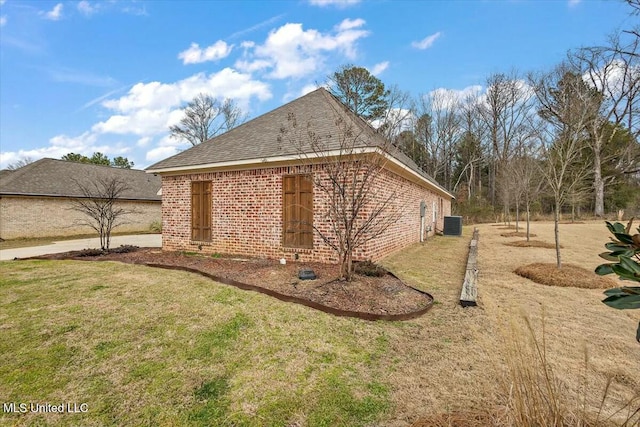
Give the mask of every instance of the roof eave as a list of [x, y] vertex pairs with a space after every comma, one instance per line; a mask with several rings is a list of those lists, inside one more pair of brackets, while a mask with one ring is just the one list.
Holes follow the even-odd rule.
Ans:
[[[345, 153], [340, 150], [334, 150], [330, 151], [317, 153], [307, 153], [300, 155], [277, 156], [266, 158], [257, 158], [223, 162], [211, 163], [206, 164], [147, 169], [146, 172], [152, 174], [161, 174], [174, 175], [182, 173], [196, 173], [209, 170], [215, 170], [225, 168], [233, 168], [244, 169], [253, 166], [263, 166], [270, 167], [278, 163], [289, 162], [299, 160], [311, 161], [335, 157]], [[452, 194], [437, 185], [412, 169], [396, 158], [377, 147], [365, 147], [357, 149], [359, 154], [376, 153], [382, 155], [404, 171], [418, 180], [429, 188], [446, 197], [455, 198]]]
[[[57, 194], [35, 193], [14, 192], [6, 191], [0, 191], [0, 197], [5, 196], [18, 196], [41, 197], [64, 198], [77, 199], [92, 198], [88, 197], [79, 195], [65, 195]], [[118, 198], [115, 200], [130, 201], [161, 201], [161, 198], [139, 198]]]

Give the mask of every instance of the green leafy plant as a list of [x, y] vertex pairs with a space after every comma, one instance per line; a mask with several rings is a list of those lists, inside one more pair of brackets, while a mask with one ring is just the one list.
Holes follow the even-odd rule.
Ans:
[[[615, 274], [622, 280], [640, 282], [640, 227], [636, 228], [637, 234], [630, 235], [633, 221], [632, 217], [626, 227], [618, 222], [614, 223], [606, 222], [607, 227], [614, 237], [610, 237], [611, 241], [605, 244], [608, 251], [598, 255], [611, 263], [601, 264], [594, 271], [599, 275]], [[626, 286], [610, 289], [604, 292], [607, 297], [603, 301], [606, 305], [618, 309], [640, 309], [640, 286]], [[640, 343], [640, 323], [635, 337]]]

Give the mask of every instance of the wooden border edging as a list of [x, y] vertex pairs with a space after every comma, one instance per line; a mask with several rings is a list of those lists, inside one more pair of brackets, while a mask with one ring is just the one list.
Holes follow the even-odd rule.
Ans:
[[478, 296], [477, 285], [478, 276], [477, 259], [479, 232], [478, 228], [474, 228], [473, 236], [469, 246], [469, 251], [465, 275], [461, 290], [460, 303], [463, 307], [473, 306], [477, 306], [477, 294]]

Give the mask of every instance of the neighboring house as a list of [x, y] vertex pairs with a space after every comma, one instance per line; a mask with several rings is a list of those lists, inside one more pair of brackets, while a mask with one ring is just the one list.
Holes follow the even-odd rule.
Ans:
[[[339, 100], [322, 88], [308, 94], [199, 145], [150, 166], [146, 171], [162, 176], [163, 248], [167, 250], [183, 250], [256, 256], [328, 262], [338, 261], [336, 255], [310, 227], [295, 229], [289, 226], [311, 220], [315, 229], [329, 229], [323, 209], [327, 204], [326, 195], [314, 187], [310, 174], [322, 178], [327, 175], [325, 155], [312, 166], [305, 164], [299, 148], [280, 136], [292, 112], [306, 134], [306, 124], [311, 123], [313, 131], [319, 135], [336, 134], [336, 117], [340, 117], [363, 137], [364, 144], [360, 150], [389, 158], [380, 178], [381, 191], [397, 191], [397, 203], [407, 207], [401, 218], [383, 233], [358, 250], [355, 258], [377, 260], [422, 238], [421, 232], [432, 234], [434, 230], [443, 228], [443, 216], [450, 215], [452, 195], [417, 167], [413, 161], [396, 149], [390, 154], [380, 151], [386, 142], [371, 126], [348, 110]], [[328, 157], [338, 147], [326, 147]], [[421, 204], [423, 208], [424, 220], [421, 220]]]
[[72, 209], [74, 198], [82, 197], [82, 193], [78, 187], [77, 182], [89, 185], [97, 179], [115, 177], [126, 182], [130, 188], [117, 202], [125, 208], [136, 212], [122, 217], [126, 223], [114, 229], [115, 232], [129, 232], [148, 231], [152, 222], [161, 220], [161, 181], [159, 177], [147, 174], [143, 171], [80, 163], [44, 158], [13, 171], [5, 170], [0, 171], [0, 238], [5, 239], [76, 235], [96, 232], [86, 225], [79, 224], [86, 216]]

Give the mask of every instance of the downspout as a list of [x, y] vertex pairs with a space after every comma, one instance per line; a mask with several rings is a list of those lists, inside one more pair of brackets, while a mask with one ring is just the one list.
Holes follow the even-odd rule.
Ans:
[[420, 208], [420, 243], [424, 242], [425, 223], [426, 207], [426, 203], [423, 201], [421, 201]]

